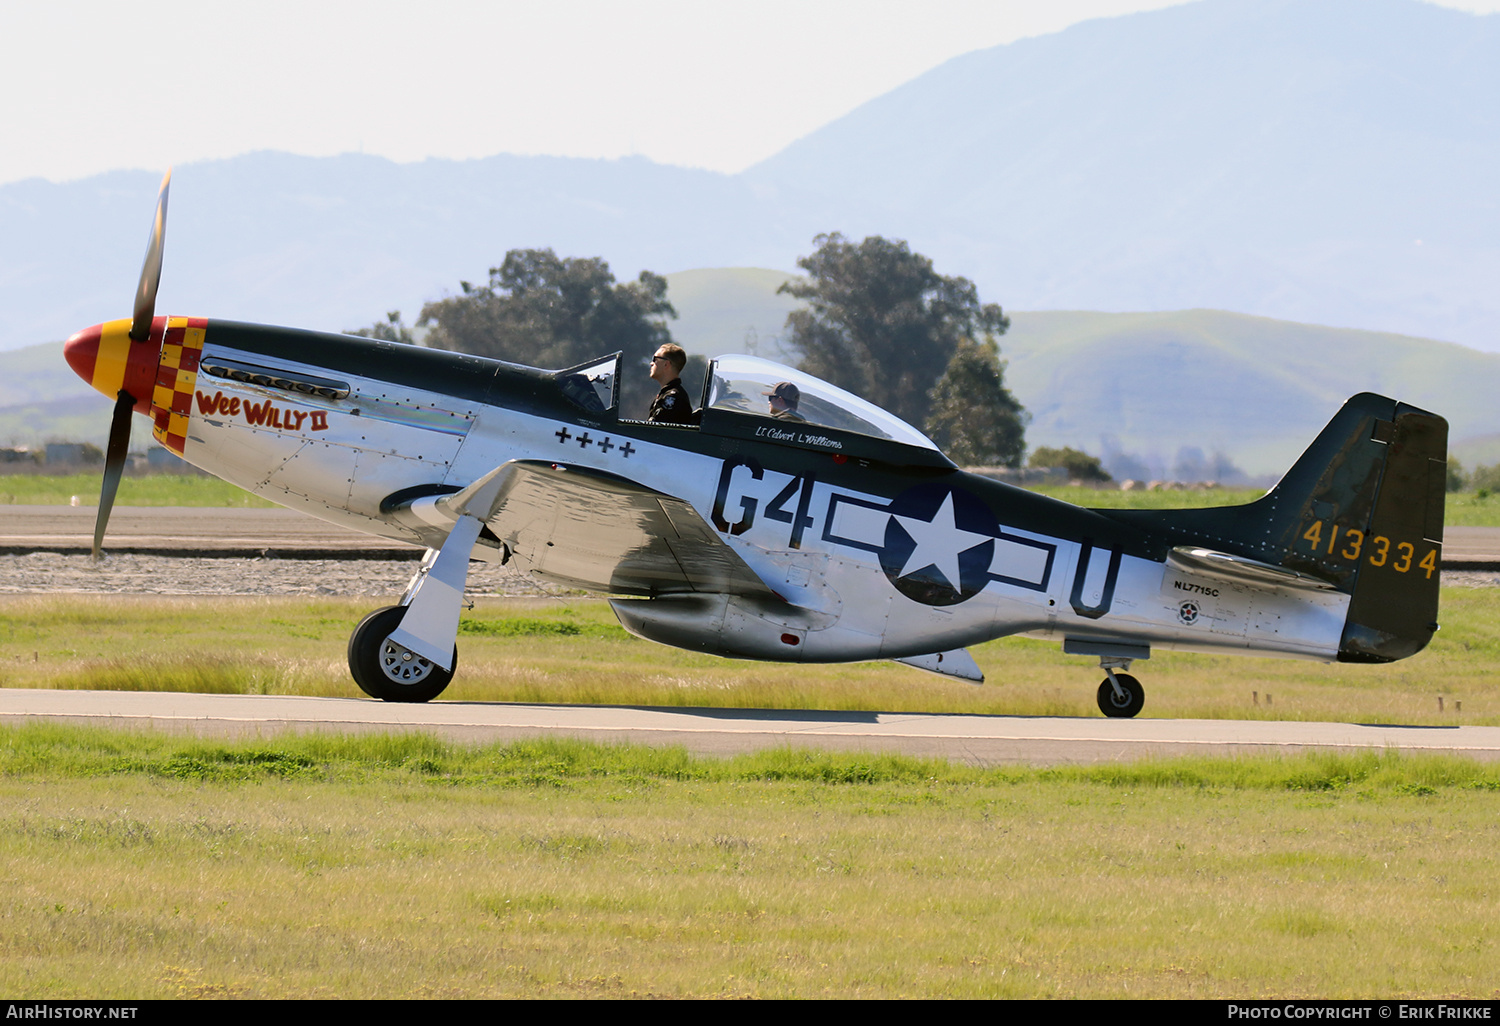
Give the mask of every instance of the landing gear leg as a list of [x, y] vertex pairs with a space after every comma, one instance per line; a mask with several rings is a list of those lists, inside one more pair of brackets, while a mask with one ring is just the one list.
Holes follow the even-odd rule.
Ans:
[[1145, 698], [1144, 689], [1136, 678], [1123, 671], [1129, 668], [1132, 659], [1115, 657], [1101, 657], [1101, 668], [1106, 672], [1106, 678], [1099, 687], [1097, 695], [1098, 706], [1105, 716], [1113, 718], [1130, 718], [1136, 716], [1143, 707]]
[[387, 701], [426, 702], [440, 694], [451, 679], [457, 663], [456, 638], [472, 550], [505, 480], [502, 471], [495, 471], [453, 498], [460, 500], [450, 507], [457, 519], [440, 549], [429, 549], [399, 605], [374, 612], [358, 625], [349, 643], [349, 666], [356, 683], [369, 695]]

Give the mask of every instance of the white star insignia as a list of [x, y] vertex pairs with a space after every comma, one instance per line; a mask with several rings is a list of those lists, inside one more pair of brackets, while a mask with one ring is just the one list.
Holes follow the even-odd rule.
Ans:
[[953, 507], [953, 497], [950, 491], [930, 522], [891, 514], [917, 544], [897, 576], [905, 577], [917, 570], [933, 565], [955, 590], [962, 590], [957, 556], [979, 545], [994, 540], [992, 536], [963, 530], [957, 527]]

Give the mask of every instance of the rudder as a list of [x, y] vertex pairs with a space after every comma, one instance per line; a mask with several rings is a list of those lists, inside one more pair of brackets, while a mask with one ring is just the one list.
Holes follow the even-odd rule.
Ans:
[[1356, 580], [1339, 652], [1339, 661], [1386, 662], [1412, 655], [1426, 646], [1437, 627], [1447, 469], [1446, 450], [1448, 425], [1442, 417], [1402, 404], [1396, 408], [1383, 475], [1370, 520], [1365, 548], [1359, 555]]

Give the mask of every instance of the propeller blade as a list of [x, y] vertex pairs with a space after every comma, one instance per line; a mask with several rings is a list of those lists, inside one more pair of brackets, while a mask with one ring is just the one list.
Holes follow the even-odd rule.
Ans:
[[138, 285], [134, 306], [132, 326], [128, 337], [137, 342], [144, 342], [149, 338], [161, 272], [171, 172], [169, 168], [161, 184], [158, 202]]
[[102, 542], [124, 468], [130, 437], [132, 412], [136, 399], [123, 389], [119, 392], [113, 415], [107, 449], [93, 543], [92, 559], [98, 561], [102, 554]]

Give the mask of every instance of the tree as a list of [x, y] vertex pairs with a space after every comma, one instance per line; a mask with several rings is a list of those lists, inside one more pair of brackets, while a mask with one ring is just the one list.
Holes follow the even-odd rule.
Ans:
[[961, 339], [977, 340], [1002, 335], [1010, 323], [997, 304], [980, 305], [974, 285], [964, 278], [939, 276], [927, 257], [911, 252], [906, 243], [873, 236], [856, 245], [836, 233], [815, 237], [816, 252], [797, 261], [808, 276], [778, 289], [808, 302], [808, 306], [787, 316], [788, 345], [798, 355], [800, 368], [855, 393], [915, 425], [926, 422], [933, 386], [948, 366]]
[[1106, 482], [1112, 480], [1110, 474], [1105, 471], [1099, 458], [1070, 447], [1057, 448], [1041, 447], [1033, 452], [1028, 462], [1028, 466], [1040, 468], [1060, 467], [1066, 469], [1070, 479], [1086, 481]]
[[663, 277], [644, 270], [636, 282], [618, 284], [607, 263], [601, 258], [558, 258], [551, 249], [509, 250], [502, 265], [489, 271], [489, 282], [479, 287], [460, 281], [461, 294], [425, 304], [416, 325], [430, 328], [425, 340], [427, 346], [548, 368], [566, 368], [618, 350], [624, 353], [623, 393], [638, 404], [640, 394], [655, 393], [644, 366], [656, 349], [672, 339], [663, 318], [677, 316], [666, 297], [667, 283]]
[[405, 344], [414, 344], [415, 340], [411, 328], [403, 323], [400, 311], [389, 311], [385, 322], [377, 322], [366, 327], [346, 332], [351, 335]]
[[1450, 493], [1464, 491], [1469, 482], [1469, 478], [1458, 458], [1449, 453], [1447, 458], [1446, 491]]
[[1468, 480], [1468, 485], [1480, 493], [1484, 493], [1482, 497], [1486, 497], [1490, 494], [1500, 491], [1500, 465], [1489, 466], [1483, 465], [1477, 465]]
[[930, 392], [931, 410], [925, 424], [928, 435], [959, 465], [1019, 466], [1025, 450], [1024, 431], [1029, 415], [1004, 385], [998, 345], [989, 337], [979, 343], [970, 338], [961, 338], [943, 376]]

